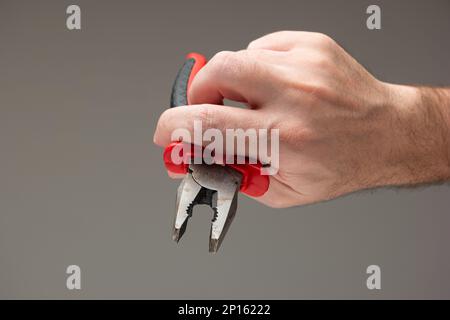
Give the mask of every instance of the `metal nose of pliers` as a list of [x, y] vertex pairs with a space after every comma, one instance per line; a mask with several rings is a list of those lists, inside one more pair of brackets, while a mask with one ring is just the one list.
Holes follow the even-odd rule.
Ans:
[[242, 177], [240, 173], [228, 167], [215, 164], [211, 165], [200, 164], [200, 165], [190, 164], [188, 172], [178, 188], [176, 206], [176, 212], [173, 229], [173, 240], [178, 242], [185, 232], [188, 220], [192, 215], [193, 209], [195, 205], [205, 204], [211, 207], [214, 212], [211, 225], [209, 244], [209, 252], [217, 252], [232, 222], [236, 212], [237, 206], [237, 199]]

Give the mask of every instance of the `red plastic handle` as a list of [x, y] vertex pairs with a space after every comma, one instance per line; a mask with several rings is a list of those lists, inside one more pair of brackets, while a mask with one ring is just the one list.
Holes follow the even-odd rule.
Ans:
[[188, 81], [187, 88], [187, 93], [195, 76], [200, 70], [207, 62], [206, 58], [202, 55], [198, 53], [192, 52], [193, 53], [189, 53], [186, 57], [186, 60], [190, 59], [194, 59], [195, 61], [194, 65], [191, 71]]
[[[240, 189], [240, 191], [254, 197], [262, 196], [268, 189], [269, 185], [269, 176], [261, 174], [262, 165], [259, 163], [253, 164], [247, 163], [245, 164], [226, 164], [242, 174], [242, 179]], [[171, 142], [165, 149], [163, 155], [164, 163], [168, 171], [178, 174], [186, 174], [188, 170], [188, 163], [193, 163], [192, 160], [196, 158], [202, 158], [202, 154], [195, 154], [197, 149], [192, 144], [189, 153], [184, 154], [182, 142]], [[179, 164], [173, 162], [172, 157], [172, 152], [177, 152], [181, 160]], [[203, 151], [200, 147], [200, 153]]]
[[[178, 74], [172, 89], [171, 107], [176, 107], [187, 104], [188, 101], [187, 94], [193, 79], [200, 69], [206, 64], [206, 60], [203, 55], [196, 53], [191, 53], [186, 56], [185, 63], [180, 70]], [[262, 166], [260, 163], [254, 164], [247, 163], [245, 164], [226, 164], [242, 174], [242, 179], [240, 191], [251, 196], [256, 197], [262, 196], [269, 189], [269, 176], [260, 174]], [[202, 154], [195, 154], [195, 149], [192, 145], [188, 154], [183, 154], [183, 147], [182, 142], [173, 142], [165, 148], [163, 155], [164, 163], [168, 171], [179, 174], [186, 174], [188, 169], [188, 163], [195, 158], [202, 157]], [[180, 164], [177, 164], [172, 161], [172, 153], [174, 148], [180, 151], [179, 155], [182, 160]]]

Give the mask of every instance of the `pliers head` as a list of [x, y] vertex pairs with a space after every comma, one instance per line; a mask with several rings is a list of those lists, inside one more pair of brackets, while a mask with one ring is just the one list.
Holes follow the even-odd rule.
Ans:
[[210, 252], [217, 252], [227, 231], [232, 222], [236, 212], [237, 206], [237, 199], [242, 177], [240, 173], [228, 167], [215, 164], [211, 165], [202, 164], [198, 165], [190, 164], [188, 172], [178, 188], [176, 206], [176, 213], [173, 230], [173, 239], [178, 242], [184, 233], [188, 220], [192, 215], [194, 205], [206, 204], [211, 207], [213, 211], [213, 215], [210, 232], [209, 249]]

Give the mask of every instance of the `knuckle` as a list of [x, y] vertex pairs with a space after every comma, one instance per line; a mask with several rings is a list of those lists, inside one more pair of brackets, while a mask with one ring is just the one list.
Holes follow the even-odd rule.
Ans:
[[267, 40], [274, 39], [274, 40], [280, 38], [291, 38], [296, 36], [300, 33], [297, 31], [285, 30], [281, 30], [266, 35], [260, 38], [254, 40], [249, 43], [247, 47], [249, 49], [257, 49], [263, 47]]
[[281, 31], [274, 32], [272, 35], [276, 36], [289, 37], [297, 35], [299, 33], [298, 31], [286, 30], [279, 30]]
[[217, 53], [206, 66], [210, 64], [209, 69], [210, 72], [214, 73], [215, 77], [225, 82], [233, 81], [247, 77], [251, 75], [255, 75], [255, 72], [259, 72], [258, 65], [259, 67], [259, 58], [263, 50], [243, 50], [235, 52], [225, 51]]
[[239, 63], [244, 63], [245, 61], [245, 65], [249, 67], [249, 69], [254, 71], [261, 62], [264, 61], [264, 58], [267, 57], [267, 51], [262, 49], [256, 49], [252, 50], [244, 50], [236, 52], [236, 56], [239, 61]]
[[207, 65], [210, 71], [219, 79], [234, 79], [240, 75], [245, 66], [244, 61], [248, 55], [247, 50], [237, 52], [227, 51], [222, 51], [216, 54]]
[[217, 111], [213, 108], [212, 108], [208, 105], [202, 104], [204, 105], [199, 105], [195, 107], [198, 108], [198, 109], [194, 117], [194, 121], [199, 121], [204, 129], [213, 128], [215, 128], [217, 124], [216, 122], [217, 116]]
[[217, 53], [216, 53], [207, 65], [209, 64], [212, 69], [218, 72], [221, 72], [227, 69], [231, 66], [233, 66], [236, 59], [235, 57], [235, 53], [230, 51], [221, 51]]
[[255, 49], [259, 48], [259, 43], [260, 43], [259, 39], [257, 39], [252, 41], [248, 44], [247, 49]]
[[157, 129], [162, 130], [163, 130], [168, 127], [167, 126], [169, 122], [170, 117], [171, 109], [167, 109], [161, 114], [157, 124]]
[[335, 41], [329, 36], [325, 34], [321, 33], [315, 33], [314, 36], [314, 41], [317, 46], [321, 48], [326, 48], [324, 49], [331, 48], [335, 43]]
[[284, 116], [283, 119], [279, 119], [271, 122], [269, 125], [269, 130], [278, 129], [278, 137], [280, 145], [292, 146], [297, 150], [302, 149], [308, 144], [314, 140], [314, 132], [303, 123], [297, 120], [287, 120]]
[[168, 125], [168, 120], [170, 119], [169, 112], [170, 114], [170, 109], [166, 109], [160, 116], [157, 123], [155, 133], [153, 138], [154, 144], [158, 144], [162, 143], [161, 139], [161, 135], [162, 135], [169, 130]]

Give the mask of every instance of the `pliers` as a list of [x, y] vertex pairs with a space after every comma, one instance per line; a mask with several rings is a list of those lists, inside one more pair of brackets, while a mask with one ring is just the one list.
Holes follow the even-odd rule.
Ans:
[[[183, 142], [177, 141], [171, 143], [165, 148], [163, 156], [166, 169], [171, 173], [186, 174], [178, 189], [176, 200], [176, 213], [173, 225], [172, 239], [178, 242], [184, 233], [188, 220], [192, 215], [194, 205], [205, 204], [211, 207], [214, 211], [210, 232], [209, 251], [215, 253], [219, 248], [231, 224], [236, 212], [238, 193], [240, 191], [254, 197], [258, 197], [264, 194], [269, 186], [269, 177], [260, 173], [263, 166], [259, 163], [231, 164], [222, 165], [216, 164], [194, 164], [193, 158], [200, 156], [198, 149], [191, 145], [190, 152], [181, 155], [184, 160], [180, 163], [172, 161], [172, 152], [175, 148], [184, 149], [180, 147]], [[205, 57], [197, 53], [190, 53], [176, 76], [172, 89], [170, 108], [189, 105], [187, 92], [197, 72], [207, 63]]]

